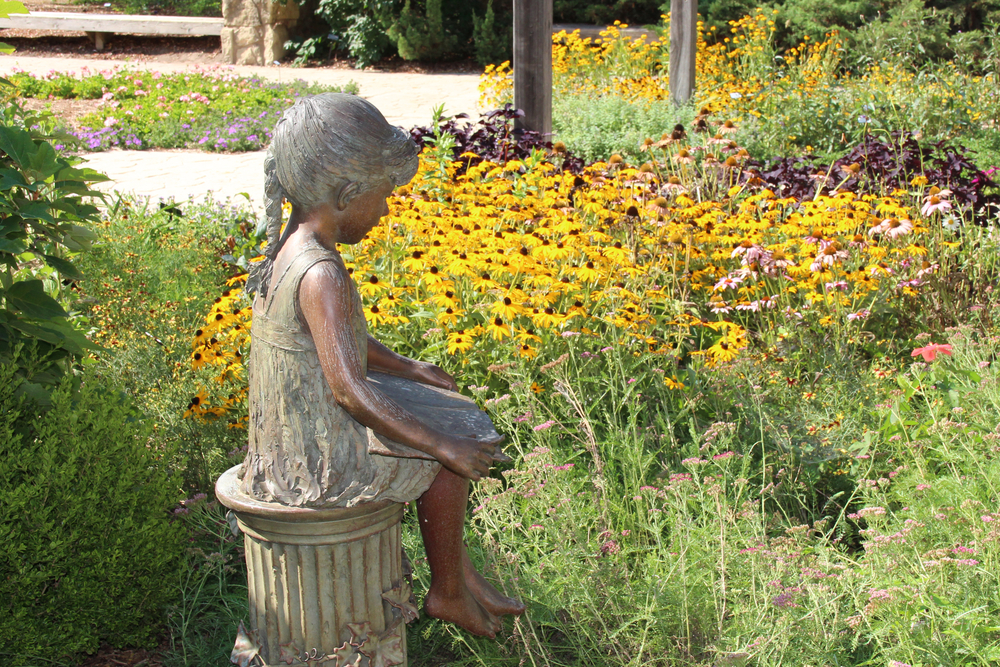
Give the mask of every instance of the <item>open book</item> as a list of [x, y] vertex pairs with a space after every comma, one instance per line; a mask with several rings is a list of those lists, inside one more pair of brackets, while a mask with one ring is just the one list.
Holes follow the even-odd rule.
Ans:
[[[499, 436], [486, 412], [480, 410], [472, 399], [457, 393], [381, 372], [369, 372], [367, 379], [376, 389], [395, 401], [429, 427], [448, 434], [484, 440], [495, 439]], [[435, 459], [430, 455], [389, 439], [369, 429], [368, 452], [375, 454], [406, 458]], [[498, 445], [494, 454], [494, 461], [510, 461]]]

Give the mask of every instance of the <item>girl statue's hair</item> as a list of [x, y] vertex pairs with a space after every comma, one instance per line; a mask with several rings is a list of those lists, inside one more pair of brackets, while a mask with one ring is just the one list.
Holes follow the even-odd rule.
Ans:
[[264, 162], [265, 179], [264, 192], [265, 213], [267, 221], [267, 243], [263, 260], [252, 264], [247, 285], [247, 293], [257, 292], [266, 297], [270, 283], [274, 259], [285, 240], [294, 230], [292, 221], [279, 239], [282, 221], [282, 203], [285, 198], [294, 206], [307, 209], [331, 200], [349, 183], [358, 184], [351, 197], [388, 181], [397, 186], [410, 182], [418, 168], [417, 147], [404, 130], [390, 125], [374, 105], [357, 96], [340, 93], [329, 93], [301, 99], [285, 112], [275, 128]]

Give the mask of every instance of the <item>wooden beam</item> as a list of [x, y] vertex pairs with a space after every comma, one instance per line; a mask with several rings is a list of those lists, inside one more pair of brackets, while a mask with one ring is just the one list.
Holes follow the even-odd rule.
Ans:
[[525, 116], [515, 122], [515, 128], [539, 132], [549, 136], [552, 131], [552, 36], [553, 0], [514, 0], [514, 105], [525, 112]]
[[676, 105], [686, 104], [691, 98], [695, 89], [697, 33], [697, 15], [698, 9], [697, 0], [671, 0], [670, 31], [669, 80], [670, 98]]

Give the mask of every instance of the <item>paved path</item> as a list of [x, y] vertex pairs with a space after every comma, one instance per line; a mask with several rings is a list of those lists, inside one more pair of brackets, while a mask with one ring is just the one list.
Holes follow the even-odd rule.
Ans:
[[[262, 153], [220, 154], [183, 150], [155, 151], [115, 151], [89, 154], [90, 166], [107, 174], [114, 181], [103, 188], [160, 198], [186, 199], [190, 196], [201, 199], [210, 191], [220, 200], [246, 192], [256, 206], [262, 201]], [[429, 124], [435, 106], [444, 103], [447, 114], [467, 113], [475, 118], [479, 76], [472, 74], [427, 74], [363, 71], [347, 69], [231, 66], [211, 66], [200, 70], [220, 69], [276, 81], [302, 80], [332, 85], [343, 85], [353, 80], [359, 85], [360, 95], [374, 103], [391, 123], [405, 127]], [[55, 71], [79, 73], [84, 66], [97, 73], [115, 66], [157, 70], [164, 73], [194, 71], [196, 67], [189, 64], [154, 62], [120, 63], [94, 59], [14, 56], [0, 56], [0, 77], [18, 69], [39, 74]]]

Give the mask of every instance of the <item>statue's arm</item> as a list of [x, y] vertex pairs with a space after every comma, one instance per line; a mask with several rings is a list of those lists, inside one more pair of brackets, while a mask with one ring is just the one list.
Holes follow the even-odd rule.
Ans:
[[368, 366], [370, 370], [375, 369], [426, 384], [457, 392], [459, 388], [453, 377], [439, 367], [431, 363], [414, 360], [392, 351], [369, 334], [368, 339]]
[[316, 346], [323, 373], [336, 401], [357, 421], [390, 439], [432, 456], [458, 475], [475, 480], [487, 475], [496, 443], [482, 441], [441, 433], [425, 425], [398, 404], [374, 388], [365, 378], [351, 323], [351, 278], [333, 262], [322, 262], [313, 266], [302, 279], [299, 289], [300, 309]]

